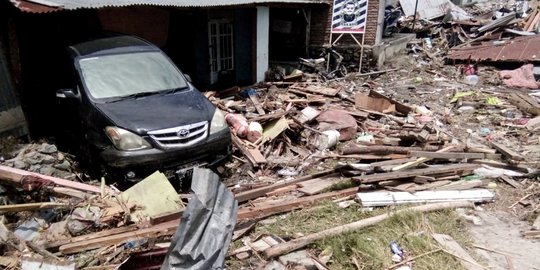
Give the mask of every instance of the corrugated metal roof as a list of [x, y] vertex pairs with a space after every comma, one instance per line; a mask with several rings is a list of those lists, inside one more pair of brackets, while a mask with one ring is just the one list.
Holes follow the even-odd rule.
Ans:
[[14, 5], [23, 11], [38, 13], [55, 11], [60, 10], [72, 10], [86, 8], [119, 7], [139, 5], [170, 6], [173, 7], [220, 7], [246, 5], [259, 5], [279, 3], [280, 4], [330, 4], [330, 0], [10, 0]]
[[448, 55], [447, 58], [451, 60], [469, 60], [469, 56], [472, 61], [478, 62], [482, 61], [505, 62], [536, 62], [540, 61], [540, 35], [536, 35], [530, 36], [517, 37], [511, 40], [507, 40], [503, 43], [494, 43], [493, 41], [486, 44], [451, 50]]

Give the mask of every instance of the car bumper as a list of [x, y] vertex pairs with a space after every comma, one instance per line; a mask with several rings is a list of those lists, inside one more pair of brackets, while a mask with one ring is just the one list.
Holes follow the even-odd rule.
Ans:
[[204, 162], [211, 164], [228, 157], [231, 153], [231, 140], [229, 130], [225, 130], [211, 135], [204, 141], [189, 147], [177, 149], [170, 149], [166, 150], [154, 148], [134, 151], [124, 151], [118, 150], [112, 147], [104, 150], [99, 155], [108, 166], [117, 169], [139, 169], [143, 167], [146, 169], [160, 169], [164, 170], [171, 169], [187, 164], [199, 162]]

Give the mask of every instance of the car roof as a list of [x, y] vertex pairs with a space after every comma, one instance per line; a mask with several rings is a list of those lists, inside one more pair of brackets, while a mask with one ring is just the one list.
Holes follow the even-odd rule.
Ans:
[[116, 36], [95, 39], [77, 44], [69, 47], [73, 54], [80, 57], [94, 56], [106, 54], [127, 52], [148, 51], [154, 51], [159, 50], [156, 46], [138, 37], [126, 35]]

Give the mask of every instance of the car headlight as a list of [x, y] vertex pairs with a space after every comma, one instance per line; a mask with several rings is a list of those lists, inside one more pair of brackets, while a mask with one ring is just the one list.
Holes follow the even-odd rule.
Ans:
[[151, 148], [151, 145], [145, 140], [139, 136], [129, 131], [116, 127], [109, 126], [105, 128], [105, 132], [108, 137], [117, 149], [128, 151], [145, 149]]
[[223, 114], [219, 109], [215, 109], [214, 115], [213, 115], [210, 127], [210, 134], [212, 134], [220, 131], [226, 128], [227, 128], [227, 126], [224, 115]]

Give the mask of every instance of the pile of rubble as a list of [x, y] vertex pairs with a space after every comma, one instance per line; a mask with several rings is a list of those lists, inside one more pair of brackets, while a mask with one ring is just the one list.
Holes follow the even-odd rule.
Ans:
[[[503, 91], [480, 90], [462, 82], [456, 82], [437, 76], [432, 82], [425, 82], [421, 77], [408, 73], [406, 77], [397, 72], [370, 81], [352, 77], [325, 85], [314, 82], [272, 83], [242, 90], [238, 88], [222, 93], [206, 93], [220, 109], [228, 112], [227, 119], [233, 133], [233, 141], [239, 151], [233, 162], [228, 165], [237, 199], [240, 203], [250, 202], [240, 206], [237, 221], [242, 224], [277, 214], [310, 206], [322, 200], [333, 199], [341, 201], [353, 198], [364, 207], [371, 207], [424, 202], [486, 202], [494, 200], [495, 194], [487, 188], [495, 185], [495, 179], [519, 189], [529, 180], [538, 177], [540, 154], [538, 150], [540, 119], [529, 107], [523, 107], [515, 100], [529, 98], [526, 94], [519, 92], [509, 94]], [[288, 244], [262, 238], [232, 252], [241, 260], [260, 252], [271, 258], [290, 251]], [[428, 94], [434, 101], [422, 97], [421, 92], [444, 86], [438, 95]], [[403, 78], [410, 84], [402, 91], [394, 79]], [[514, 136], [527, 138], [517, 145]], [[381, 93], [403, 98], [400, 102]], [[305, 236], [311, 240], [303, 245], [319, 239]], [[419, 104], [404, 103], [404, 99]], [[540, 108], [535, 102], [534, 109]]]
[[46, 175], [58, 177], [71, 180], [76, 180], [76, 175], [72, 171], [72, 166], [73, 162], [71, 157], [67, 154], [58, 151], [57, 146], [48, 143], [36, 144], [32, 144], [22, 145], [21, 149], [17, 149], [10, 155], [14, 157], [3, 161], [3, 165]]
[[[394, 72], [374, 78], [356, 74], [324, 84], [315, 81], [266, 83], [243, 89], [237, 87], [221, 92], [206, 92], [209, 99], [226, 114], [236, 151], [231, 162], [219, 169], [239, 205], [238, 210], [233, 205], [222, 219], [231, 222], [217, 236], [215, 231], [211, 239], [220, 238], [223, 246], [245, 235], [260, 220], [273, 215], [308, 207], [323, 200], [331, 199], [341, 203], [360, 203], [364, 208], [413, 203], [446, 203], [425, 206], [417, 211], [430, 211], [450, 207], [470, 207], [472, 202], [488, 202], [494, 200], [493, 180], [497, 179], [515, 188], [521, 188], [538, 175], [539, 118], [534, 115], [539, 106], [516, 101], [534, 97], [521, 92], [508, 94], [508, 88], [481, 84], [473, 87], [463, 82], [449, 80], [444, 74], [434, 75], [427, 68], [416, 74], [398, 69]], [[6, 226], [0, 227], [0, 238], [14, 245], [4, 245], [0, 264], [8, 269], [19, 267], [19, 260], [26, 265], [45, 262], [66, 269], [109, 269], [160, 266], [173, 245], [189, 243], [170, 239], [175, 231], [193, 232], [192, 228], [214, 228], [200, 225], [210, 219], [193, 220], [179, 230], [180, 216], [194, 212], [184, 203], [195, 195], [177, 193], [163, 174], [155, 173], [126, 191], [121, 192], [103, 183], [96, 185], [78, 182], [76, 177], [55, 166], [66, 162], [67, 157], [48, 144], [32, 144], [15, 153], [15, 158], [6, 160], [0, 168], [0, 182], [17, 198], [0, 207]], [[281, 241], [263, 244], [260, 239], [246, 240], [246, 246], [230, 251], [228, 255], [243, 259], [261, 253], [270, 259], [303, 247], [317, 240], [344, 231], [339, 226], [332, 233], [322, 232], [313, 237], [309, 235], [289, 242]], [[186, 250], [208, 249], [209, 244], [199, 243]], [[195, 183], [207, 183], [206, 177], [195, 175]], [[221, 203], [203, 208], [223, 211]], [[528, 237], [539, 237], [538, 229], [526, 232]], [[40, 167], [49, 166], [59, 171], [42, 171]], [[278, 261], [269, 260], [274, 266]]]
[[[540, 12], [535, 8], [513, 8], [510, 12], [481, 3], [460, 9], [450, 4], [449, 13], [429, 14], [434, 10], [424, 9], [416, 20], [410, 12], [410, 1], [400, 1], [406, 17], [400, 20], [401, 27], [430, 35], [411, 41], [408, 55], [391, 59], [384, 70], [361, 74], [351, 74], [322, 81], [320, 76], [298, 73], [269, 82], [243, 88], [237, 87], [205, 94], [226, 116], [235, 149], [231, 162], [217, 169], [228, 188], [218, 183], [216, 175], [196, 170], [192, 188], [195, 194], [178, 194], [163, 174], [157, 172], [123, 192], [103, 183], [82, 183], [73, 169], [72, 158], [46, 143], [24, 145], [0, 164], [0, 211], [1, 267], [35, 269], [36, 264], [47, 264], [62, 269], [155, 269], [165, 263], [189, 262], [190, 269], [201, 269], [231, 256], [244, 260], [263, 254], [269, 269], [285, 269], [284, 260], [272, 260], [323, 238], [372, 225], [391, 216], [377, 217], [286, 241], [278, 237], [244, 238], [244, 246], [227, 252], [230, 242], [245, 237], [258, 221], [270, 216], [308, 207], [327, 199], [342, 204], [359, 203], [363, 208], [415, 203], [431, 203], [413, 208], [418, 211], [434, 211], [446, 208], [469, 207], [476, 203], [493, 201], [497, 196], [496, 180], [518, 190], [532, 187], [540, 176], [540, 94], [534, 64], [520, 65], [536, 62], [539, 36], [529, 34], [538, 31]], [[535, 210], [540, 203], [539, 193], [531, 189], [530, 193], [511, 206], [524, 205], [524, 211], [536, 215]], [[485, 61], [507, 64], [512, 61], [519, 69], [507, 72], [481, 63]], [[528, 238], [540, 238], [540, 227], [523, 233]], [[314, 262], [319, 269], [326, 269], [325, 263]], [[460, 63], [454, 66], [444, 65], [451, 62]], [[177, 258], [167, 257], [172, 251]]]

